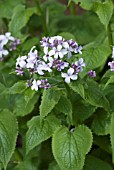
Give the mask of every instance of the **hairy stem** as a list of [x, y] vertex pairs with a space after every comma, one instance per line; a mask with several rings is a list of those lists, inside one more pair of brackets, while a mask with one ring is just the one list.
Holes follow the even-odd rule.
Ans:
[[38, 11], [38, 14], [40, 14], [42, 23], [43, 30], [46, 36], [47, 34], [48, 36], [48, 31], [46, 23], [46, 20], [44, 16], [40, 5], [39, 0], [34, 0], [35, 3]]

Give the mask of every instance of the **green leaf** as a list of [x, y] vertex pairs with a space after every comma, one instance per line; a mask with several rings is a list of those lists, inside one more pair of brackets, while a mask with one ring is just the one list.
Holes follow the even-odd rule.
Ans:
[[102, 109], [99, 109], [95, 114], [94, 119], [92, 123], [91, 127], [94, 133], [98, 135], [108, 135], [110, 132], [111, 118], [111, 114], [107, 112]]
[[29, 8], [25, 9], [25, 6], [21, 5], [18, 5], [18, 6], [14, 8], [12, 19], [9, 24], [9, 30], [12, 34], [14, 36], [18, 38], [23, 38], [23, 35], [21, 33], [21, 29], [25, 26], [26, 26], [27, 23], [32, 15], [37, 12], [37, 11], [36, 7], [32, 8]]
[[49, 115], [48, 114], [48, 112], [49, 114], [58, 102], [60, 98], [60, 92], [58, 88], [54, 87], [47, 90], [44, 90], [41, 103], [40, 108], [40, 116], [42, 120], [45, 116]]
[[19, 81], [13, 85], [9, 90], [9, 93], [12, 94], [20, 94], [25, 91], [25, 90], [27, 87], [25, 81]]
[[17, 1], [11, 0], [4, 0], [6, 1], [1, 1], [0, 4], [0, 17], [5, 18], [6, 18], [10, 19], [13, 13], [13, 10], [11, 10], [15, 8], [14, 7], [20, 4], [24, 4], [25, 0], [15, 0]]
[[[67, 16], [60, 14], [56, 19], [54, 16], [54, 19], [50, 20], [49, 28], [51, 37], [52, 36], [58, 34], [62, 32], [68, 32], [74, 35], [76, 40], [77, 43], [78, 41], [78, 44], [86, 44], [95, 40], [96, 37], [102, 32], [104, 27], [103, 26], [98, 19], [98, 17], [92, 13], [88, 12], [86, 12], [82, 15], [74, 15], [76, 16], [69, 15], [65, 15]], [[86, 17], [86, 21], [85, 19]], [[90, 33], [91, 31], [91, 35]], [[96, 28], [98, 29], [95, 29]]]
[[106, 26], [107, 28], [107, 24], [108, 25], [113, 13], [113, 4], [112, 0], [105, 0], [105, 2], [96, 2], [95, 5], [95, 11], [97, 14], [102, 24]]
[[84, 71], [80, 74], [82, 78], [89, 72], [87, 71], [93, 70], [101, 66], [103, 66], [108, 58], [108, 57], [111, 53], [110, 47], [107, 46], [103, 44], [98, 45], [100, 46], [95, 46], [93, 43], [92, 45], [85, 47], [85, 49], [83, 51], [82, 55], [80, 55], [78, 56], [84, 58], [84, 63], [85, 61], [86, 67], [82, 70]]
[[34, 46], [38, 44], [38, 38], [36, 37], [28, 39], [27, 38], [26, 43], [25, 41], [22, 47], [22, 51], [28, 51], [26, 52], [30, 51], [30, 49]]
[[89, 151], [91, 147], [92, 143], [92, 134], [89, 128], [83, 125], [81, 125], [77, 127], [73, 132], [69, 131], [66, 127], [60, 127], [54, 134], [52, 140], [52, 150], [55, 158], [57, 162], [62, 170], [73, 170], [75, 169], [82, 170], [84, 164], [85, 156]]
[[111, 122], [110, 135], [111, 144], [112, 148], [112, 161], [114, 164], [114, 112], [112, 115]]
[[99, 136], [95, 135], [97, 136], [94, 135], [94, 144], [98, 146], [103, 150], [109, 153], [110, 154], [112, 154], [112, 150], [110, 140], [108, 135], [106, 136]]
[[85, 88], [84, 86], [85, 90], [86, 101], [87, 101], [92, 105], [99, 107], [103, 107], [106, 111], [110, 111], [110, 106], [109, 102], [105, 96], [103, 91], [102, 90], [94, 80], [89, 80], [85, 82]]
[[71, 0], [73, 1], [77, 4], [80, 3], [80, 6], [83, 8], [87, 10], [91, 10], [92, 9], [94, 4], [96, 1], [97, 0]]
[[48, 170], [61, 170], [57, 163], [54, 161], [50, 163], [49, 166]]
[[73, 120], [75, 123], [77, 118], [81, 121], [85, 121], [87, 119], [92, 115], [93, 115], [96, 109], [96, 107], [89, 104], [88, 102], [84, 101], [83, 100], [78, 94], [78, 96], [74, 95], [73, 96], [72, 102], [73, 108]]
[[114, 83], [114, 75], [113, 75], [109, 77], [109, 79], [105, 85], [104, 87], [105, 89], [107, 85], [113, 83]]
[[102, 170], [100, 169], [105, 170], [113, 170], [110, 164], [93, 156], [87, 156], [87, 158], [85, 162], [85, 166], [84, 166], [83, 170]]
[[17, 135], [18, 131], [18, 129], [17, 122], [15, 117], [11, 112], [7, 110], [4, 110], [0, 112], [0, 159], [3, 164], [3, 165], [5, 169], [7, 165], [10, 160], [15, 148]]
[[84, 89], [83, 82], [82, 81], [78, 79], [77, 81], [74, 81], [68, 84], [71, 89], [75, 92], [78, 93], [82, 98], [86, 97], [84, 95]]
[[58, 34], [67, 40], [71, 39], [75, 40], [75, 36], [72, 34], [68, 32], [62, 32]]
[[68, 118], [71, 124], [72, 124], [72, 105], [69, 99], [65, 96], [61, 96], [59, 101], [57, 105], [55, 107], [61, 114], [61, 112], [64, 113], [66, 115], [67, 115]]
[[111, 111], [113, 111], [114, 113], [114, 103], [113, 105], [114, 97], [114, 87], [113, 89], [114, 85], [110, 84], [104, 89], [103, 93], [104, 91], [104, 94], [108, 100], [110, 104]]
[[37, 116], [31, 119], [28, 123], [29, 130], [27, 131], [26, 138], [26, 153], [27, 153], [35, 147], [39, 145], [42, 142], [46, 140], [51, 137], [54, 132], [60, 125], [60, 123], [57, 118], [52, 115], [51, 116], [47, 116], [46, 119], [45, 119], [41, 122], [40, 123], [40, 118], [41, 117]]
[[14, 97], [14, 99], [13, 112], [18, 116], [24, 116], [32, 112], [34, 108], [34, 106], [38, 100], [39, 96], [38, 94], [33, 95], [31, 99], [31, 97], [28, 99], [25, 94], [25, 96], [22, 94], [18, 94], [20, 95], [16, 94]]

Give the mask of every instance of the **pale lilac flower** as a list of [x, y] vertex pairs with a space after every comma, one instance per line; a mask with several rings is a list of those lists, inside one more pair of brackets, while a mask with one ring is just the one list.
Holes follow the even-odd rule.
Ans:
[[73, 68], [69, 68], [67, 72], [68, 73], [62, 73], [61, 75], [64, 79], [65, 77], [65, 82], [68, 83], [70, 83], [70, 79], [75, 80], [79, 77], [78, 76], [77, 74], [74, 74], [74, 69]]
[[96, 72], [92, 70], [91, 69], [88, 73], [89, 76], [93, 78], [97, 77], [96, 76]]
[[85, 64], [83, 58], [80, 58], [79, 60], [75, 62], [76, 68], [78, 71], [78, 68], [80, 73], [83, 69], [82, 67], [85, 67]]
[[66, 51], [62, 49], [62, 45], [58, 45], [56, 49], [56, 47], [53, 47], [53, 49], [49, 51], [49, 56], [53, 56], [54, 54], [54, 58], [57, 59], [59, 58], [57, 57], [63, 58], [66, 53]]
[[7, 44], [9, 40], [14, 41], [15, 39], [13, 36], [12, 37], [10, 32], [6, 32], [8, 33], [5, 33], [5, 35], [1, 35], [0, 37], [1, 45], [3, 46]]
[[49, 65], [49, 64], [44, 63], [46, 62], [40, 62], [37, 67], [37, 71], [39, 75], [44, 75], [45, 71], [52, 72], [52, 70]]
[[114, 61], [110, 62], [109, 61], [108, 66], [110, 66], [111, 71], [114, 71]]
[[0, 43], [0, 60], [2, 60], [3, 56], [7, 56], [9, 54], [8, 50], [5, 50]]
[[35, 78], [32, 83], [31, 89], [37, 91], [38, 91], [38, 87], [41, 83], [41, 81], [39, 80], [36, 81]]
[[17, 58], [16, 66], [23, 68], [26, 68], [26, 62], [27, 56], [22, 56]]

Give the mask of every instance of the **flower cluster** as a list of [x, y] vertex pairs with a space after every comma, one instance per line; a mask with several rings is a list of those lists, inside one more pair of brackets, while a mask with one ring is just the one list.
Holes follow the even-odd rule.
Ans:
[[[73, 63], [68, 62], [68, 58], [69, 60], [73, 55], [74, 54], [80, 53], [81, 54], [82, 47], [77, 44], [76, 42], [71, 39], [72, 40], [66, 40], [61, 37], [63, 36], [55, 36], [53, 37], [46, 37], [42, 38], [42, 41], [40, 41], [41, 45], [43, 48], [44, 55], [42, 57], [38, 55], [38, 51], [35, 48], [35, 46], [33, 47], [32, 48], [28, 54], [28, 55], [18, 57], [17, 59], [16, 66], [16, 71], [17, 75], [21, 75], [22, 76], [26, 70], [29, 71], [30, 74], [32, 78], [31, 79], [27, 81], [27, 86], [31, 86], [31, 89], [37, 91], [39, 87], [40, 88], [44, 88], [47, 89], [51, 87], [51, 85], [49, 84], [47, 79], [43, 79], [40, 77], [44, 76], [48, 76], [53, 72], [58, 72], [59, 75], [63, 78], [65, 78], [65, 82], [70, 84], [70, 80], [76, 80], [78, 77], [78, 73], [82, 71], [85, 66], [85, 64], [83, 60], [83, 58], [81, 58], [77, 61]], [[37, 75], [39, 79], [37, 80], [32, 77], [36, 77], [33, 75]]]
[[[109, 61], [108, 66], [110, 66], [111, 71], [114, 71], [114, 61], [110, 62]], [[112, 48], [112, 57], [114, 60], [114, 45]]]
[[6, 32], [8, 33], [5, 33], [5, 35], [0, 35], [0, 60], [2, 61], [4, 57], [8, 55], [9, 53], [8, 48], [10, 51], [15, 50], [16, 50], [16, 47], [20, 44], [20, 40], [15, 38], [13, 36], [12, 37], [10, 32]]

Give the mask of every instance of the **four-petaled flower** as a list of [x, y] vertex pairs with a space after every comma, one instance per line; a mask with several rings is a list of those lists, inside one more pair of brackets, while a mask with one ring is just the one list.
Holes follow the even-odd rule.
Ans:
[[32, 83], [31, 89], [34, 90], [38, 91], [38, 87], [41, 83], [41, 81], [39, 80], [36, 81], [35, 79]]
[[65, 82], [68, 83], [70, 83], [70, 79], [75, 80], [78, 78], [77, 74], [74, 74], [74, 69], [73, 68], [69, 68], [67, 72], [68, 73], [62, 73], [61, 77], [62, 76], [64, 79], [65, 77]]

